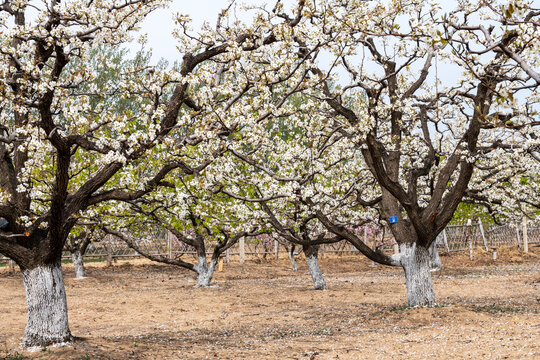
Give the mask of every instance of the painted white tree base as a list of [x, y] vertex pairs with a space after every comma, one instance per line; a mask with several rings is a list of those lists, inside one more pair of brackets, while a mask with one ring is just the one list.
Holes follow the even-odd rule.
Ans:
[[319, 290], [327, 290], [328, 288], [325, 281], [322, 273], [318, 264], [318, 259], [316, 255], [312, 255], [310, 256], [306, 256], [306, 261], [308, 268], [310, 274], [312, 278], [314, 286], [314, 289]]
[[62, 273], [61, 264], [58, 260], [55, 264], [41, 265], [29, 270], [22, 271], [26, 294], [28, 313], [28, 321], [26, 326], [24, 339], [22, 344], [24, 348], [40, 347], [52, 345], [69, 343], [72, 339], [68, 323], [68, 317], [66, 297]]

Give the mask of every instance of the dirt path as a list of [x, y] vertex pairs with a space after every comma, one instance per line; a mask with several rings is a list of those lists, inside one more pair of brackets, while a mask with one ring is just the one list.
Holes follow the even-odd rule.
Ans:
[[402, 270], [379, 266], [371, 267], [368, 261], [359, 256], [324, 258], [321, 263], [330, 291], [312, 291], [310, 279], [302, 260], [297, 274], [291, 271], [286, 260], [225, 264], [225, 271], [216, 275], [214, 288], [196, 289], [194, 275], [185, 271], [135, 260], [109, 268], [94, 263], [88, 264], [89, 278], [73, 281], [73, 269], [65, 265], [66, 287], [72, 333], [80, 339], [67, 348], [47, 348], [34, 353], [23, 352], [19, 347], [26, 320], [24, 291], [19, 274], [8, 274], [6, 268], [0, 269], [0, 358], [23, 359], [425, 359], [429, 357], [441, 359], [540, 359], [540, 249], [534, 248], [535, 254], [524, 257], [517, 252], [499, 253], [499, 261], [493, 262], [488, 254], [479, 253], [472, 264], [465, 255], [443, 257], [444, 271], [433, 276], [440, 307], [420, 309], [405, 308], [406, 296]]

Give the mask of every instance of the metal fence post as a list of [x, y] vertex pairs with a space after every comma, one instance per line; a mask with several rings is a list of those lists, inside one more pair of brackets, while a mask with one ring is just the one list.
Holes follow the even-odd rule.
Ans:
[[240, 263], [245, 263], [245, 239], [243, 236], [241, 239], [240, 237], [239, 243], [240, 259]]
[[468, 219], [467, 224], [467, 233], [469, 249], [469, 256], [471, 261], [473, 261], [473, 247], [472, 228], [472, 220], [470, 219]]
[[520, 231], [519, 227], [519, 223], [516, 223], [516, 241], [518, 248], [521, 246]]
[[111, 267], [112, 265], [112, 248], [110, 243], [106, 245], [107, 258], [106, 259], [106, 265], [107, 267]]
[[448, 254], [450, 251], [450, 249], [448, 243], [446, 229], [443, 229], [443, 240], [445, 248], [445, 250]]
[[528, 237], [527, 226], [528, 220], [526, 216], [523, 216], [522, 222], [523, 230], [523, 250], [526, 254], [528, 251]]
[[487, 243], [483, 226], [481, 219], [479, 217], [478, 222], [480, 231], [483, 241], [485, 248], [486, 251], [489, 251]]

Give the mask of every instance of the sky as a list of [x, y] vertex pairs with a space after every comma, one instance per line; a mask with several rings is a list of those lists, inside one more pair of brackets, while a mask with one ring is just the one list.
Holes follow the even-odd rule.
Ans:
[[[172, 0], [171, 5], [166, 9], [159, 9], [152, 13], [144, 20], [140, 33], [147, 33], [147, 46], [152, 49], [152, 62], [155, 63], [162, 58], [166, 59], [170, 64], [177, 60], [181, 60], [182, 54], [180, 54], [176, 47], [177, 42], [172, 35], [174, 27], [173, 17], [175, 13], [180, 13], [189, 15], [192, 20], [191, 26], [196, 33], [204, 22], [209, 22], [214, 28], [219, 13], [228, 6], [230, 0]], [[261, 4], [266, 3], [272, 6], [278, 0], [235, 0], [239, 4]], [[292, 6], [298, 0], [282, 0], [286, 6]], [[133, 50], [138, 50], [139, 46], [135, 40], [130, 48]], [[249, 14], [243, 13], [246, 18], [242, 20], [249, 21]], [[319, 60], [324, 62], [325, 59], [323, 55]]]
[[[166, 59], [170, 64], [182, 58], [183, 54], [180, 54], [176, 47], [177, 42], [172, 35], [174, 27], [173, 17], [175, 13], [188, 14], [192, 20], [191, 25], [195, 34], [204, 22], [209, 22], [212, 27], [214, 27], [219, 13], [230, 4], [230, 0], [172, 0], [170, 6], [165, 9], [159, 9], [149, 15], [144, 21], [141, 28], [141, 33], [146, 33], [148, 41], [147, 44], [152, 50], [152, 62], [155, 63], [162, 58]], [[453, 84], [460, 76], [460, 70], [454, 66], [440, 61], [437, 77], [445, 85]], [[250, 4], [259, 4], [266, 3], [273, 6], [277, 0], [236, 0], [237, 4], [247, 3]], [[443, 9], [445, 12], [450, 10], [455, 0], [440, 1], [444, 4]], [[288, 6], [293, 6], [299, 0], [281, 0]], [[429, 74], [428, 82], [434, 83], [434, 71]], [[133, 50], [137, 50], [139, 46], [136, 42], [129, 47]], [[245, 17], [243, 20], [249, 23], [249, 14], [243, 13]], [[324, 62], [324, 55], [318, 60]], [[349, 77], [344, 73], [344, 78]], [[420, 63], [416, 66], [420, 66], [424, 63]]]
[[[165, 58], [171, 62], [180, 58], [180, 55], [176, 48], [176, 43], [171, 34], [174, 28], [173, 14], [177, 13], [188, 14], [192, 20], [192, 26], [194, 30], [199, 29], [203, 22], [208, 22], [213, 26], [215, 25], [219, 12], [229, 4], [229, 0], [173, 0], [168, 9], [161, 9], [154, 12], [147, 17], [143, 23], [141, 33], [148, 33], [148, 43], [153, 50], [152, 60], [156, 61], [161, 58]], [[253, 2], [244, 0], [244, 2]]]

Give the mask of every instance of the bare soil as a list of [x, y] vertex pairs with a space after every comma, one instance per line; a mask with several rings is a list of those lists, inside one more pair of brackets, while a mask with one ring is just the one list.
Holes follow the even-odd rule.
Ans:
[[515, 249], [500, 249], [497, 260], [493, 262], [491, 254], [478, 249], [472, 262], [465, 253], [442, 257], [444, 269], [434, 274], [434, 283], [440, 307], [408, 309], [402, 269], [373, 265], [362, 256], [325, 256], [320, 263], [330, 290], [314, 291], [304, 262], [300, 259], [298, 272], [291, 271], [287, 259], [271, 260], [253, 259], [243, 264], [234, 261], [224, 265], [223, 272], [216, 273], [213, 288], [197, 288], [194, 274], [177, 268], [153, 264], [143, 260], [121, 261], [109, 269], [101, 263], [87, 263], [88, 278], [74, 281], [73, 267], [64, 265], [71, 331], [77, 339], [70, 346], [59, 348], [45, 348], [36, 352], [23, 351], [20, 347], [26, 321], [25, 297], [20, 273], [10, 274], [7, 267], [0, 268], [0, 359], [318, 359], [540, 359], [540, 247], [531, 247], [531, 253], [525, 255]]

